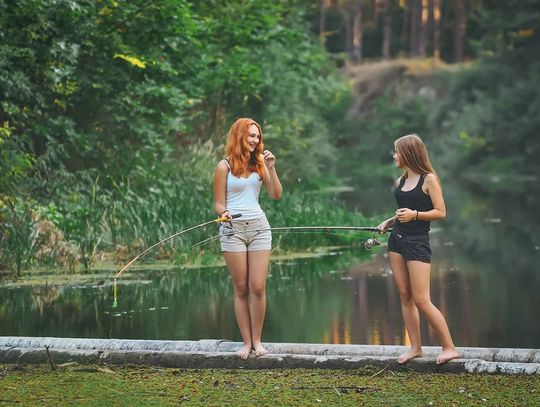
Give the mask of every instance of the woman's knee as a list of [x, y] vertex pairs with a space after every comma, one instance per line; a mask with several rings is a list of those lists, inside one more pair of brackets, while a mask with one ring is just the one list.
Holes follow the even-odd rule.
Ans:
[[414, 297], [414, 303], [418, 309], [423, 310], [427, 310], [432, 304], [430, 298], [425, 296]]
[[236, 296], [243, 299], [248, 297], [250, 292], [248, 284], [244, 283], [240, 283], [242, 284], [236, 284], [234, 285], [235, 293]]
[[250, 294], [256, 297], [264, 297], [265, 295], [266, 286], [265, 283], [256, 283], [250, 285], [249, 290]]
[[399, 290], [400, 300], [403, 305], [413, 305], [414, 303], [412, 293], [408, 290]]

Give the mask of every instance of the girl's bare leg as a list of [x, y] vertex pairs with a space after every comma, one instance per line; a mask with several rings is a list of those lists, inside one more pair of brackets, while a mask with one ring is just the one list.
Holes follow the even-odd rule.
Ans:
[[234, 288], [234, 307], [237, 321], [243, 341], [243, 345], [237, 353], [242, 359], [247, 359], [251, 351], [253, 345], [251, 331], [249, 303], [248, 269], [247, 260], [248, 262], [247, 252], [222, 252], [230, 273]]
[[430, 297], [430, 276], [431, 264], [418, 261], [408, 261], [407, 264], [409, 271], [411, 287], [415, 305], [425, 316], [428, 322], [433, 329], [442, 346], [442, 352], [436, 359], [436, 364], [442, 364], [460, 356], [454, 345], [450, 334], [448, 326], [440, 310], [432, 304]]
[[403, 364], [414, 358], [422, 356], [420, 326], [420, 322], [418, 310], [414, 302], [411, 287], [409, 274], [410, 272], [404, 259], [400, 254], [393, 252], [389, 252], [390, 263], [393, 273], [394, 280], [398, 289], [400, 297], [402, 314], [404, 321], [411, 343], [411, 349], [397, 358], [398, 363]]
[[263, 355], [267, 353], [261, 342], [262, 332], [266, 308], [266, 281], [270, 256], [270, 251], [254, 251], [248, 252], [249, 286], [250, 298], [249, 307], [251, 322], [251, 330], [253, 347], [257, 356]]

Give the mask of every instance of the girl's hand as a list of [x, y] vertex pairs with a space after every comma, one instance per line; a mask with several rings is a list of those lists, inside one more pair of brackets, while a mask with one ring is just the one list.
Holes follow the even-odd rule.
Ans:
[[274, 167], [276, 159], [272, 152], [268, 150], [264, 150], [263, 153], [264, 162], [268, 170], [270, 170]]
[[377, 226], [377, 228], [381, 234], [385, 233], [387, 231], [389, 222], [390, 221], [386, 220], [382, 222]]
[[417, 215], [417, 211], [416, 210], [412, 210], [408, 208], [399, 208], [396, 212], [397, 219], [402, 223], [406, 223], [415, 220]]
[[222, 218], [226, 218], [228, 221], [232, 219], [232, 217], [229, 211], [227, 210], [225, 210], [221, 215], [220, 217]]

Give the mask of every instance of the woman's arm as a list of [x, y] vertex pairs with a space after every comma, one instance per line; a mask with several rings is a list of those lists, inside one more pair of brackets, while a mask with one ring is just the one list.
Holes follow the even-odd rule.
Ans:
[[387, 231], [387, 229], [391, 227], [395, 224], [396, 216], [394, 216], [392, 217], [387, 219], [380, 223], [377, 227], [381, 233], [383, 233]]
[[265, 175], [263, 179], [263, 182], [268, 191], [269, 195], [272, 199], [276, 200], [280, 199], [282, 195], [283, 189], [276, 171], [275, 166], [275, 156], [268, 150], [263, 151], [263, 157], [265, 165]]
[[432, 210], [424, 212], [418, 212], [417, 219], [425, 221], [431, 221], [443, 219], [446, 217], [446, 209], [445, 204], [442, 193], [442, 189], [438, 179], [434, 174], [427, 174], [425, 180], [426, 192], [430, 197], [434, 208]]
[[[388, 228], [393, 227], [397, 218], [397, 215], [396, 215], [385, 220], [378, 225], [377, 228], [382, 233], [386, 232]], [[401, 180], [401, 175], [394, 183], [394, 188], [397, 188]]]
[[225, 204], [226, 202], [226, 185], [228, 172], [229, 170], [224, 160], [223, 160], [218, 163], [215, 171], [214, 178], [213, 186], [214, 200], [214, 211], [218, 216], [222, 216], [226, 210]]

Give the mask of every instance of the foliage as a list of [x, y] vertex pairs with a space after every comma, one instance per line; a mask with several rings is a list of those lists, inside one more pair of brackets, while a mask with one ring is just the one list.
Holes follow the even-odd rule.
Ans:
[[540, 22], [539, 1], [513, 1], [501, 3], [491, 9], [483, 9], [478, 18], [485, 33], [477, 45], [484, 53], [484, 58], [449, 78], [448, 98], [440, 104], [435, 117], [434, 128], [447, 136], [441, 142], [441, 148], [451, 153], [445, 155], [448, 162], [447, 167], [459, 173], [463, 167], [469, 168], [469, 172], [488, 175], [525, 176], [538, 173], [540, 169], [537, 158], [540, 148], [540, 143], [536, 134], [540, 124], [537, 112], [540, 107], [540, 93], [536, 85], [540, 82], [539, 33]]
[[35, 249], [33, 234], [33, 228], [34, 222], [30, 208], [24, 201], [17, 201], [15, 202], [9, 202], [7, 206], [3, 207], [1, 213], [2, 221], [0, 224], [0, 250], [3, 255], [0, 259], [0, 265], [4, 266], [10, 266], [14, 268], [19, 277], [22, 269], [31, 266]]
[[28, 209], [56, 225], [67, 241], [77, 243], [83, 265], [89, 267], [100, 250], [125, 250], [130, 253], [184, 226], [200, 222], [211, 214], [211, 178], [228, 125], [238, 116], [252, 116], [263, 124], [268, 144], [279, 158], [279, 171], [286, 183], [301, 177], [314, 187], [331, 181], [335, 157], [331, 135], [347, 105], [348, 88], [340, 83], [328, 58], [310, 34], [300, 5], [293, 1], [271, 2], [260, 0], [234, 3], [181, 1], [133, 2], [70, 0], [23, 0], [15, 3], [0, 0], [0, 80], [1, 98], [0, 113], [2, 153], [0, 196], [6, 202], [24, 196], [35, 198], [35, 208]]

